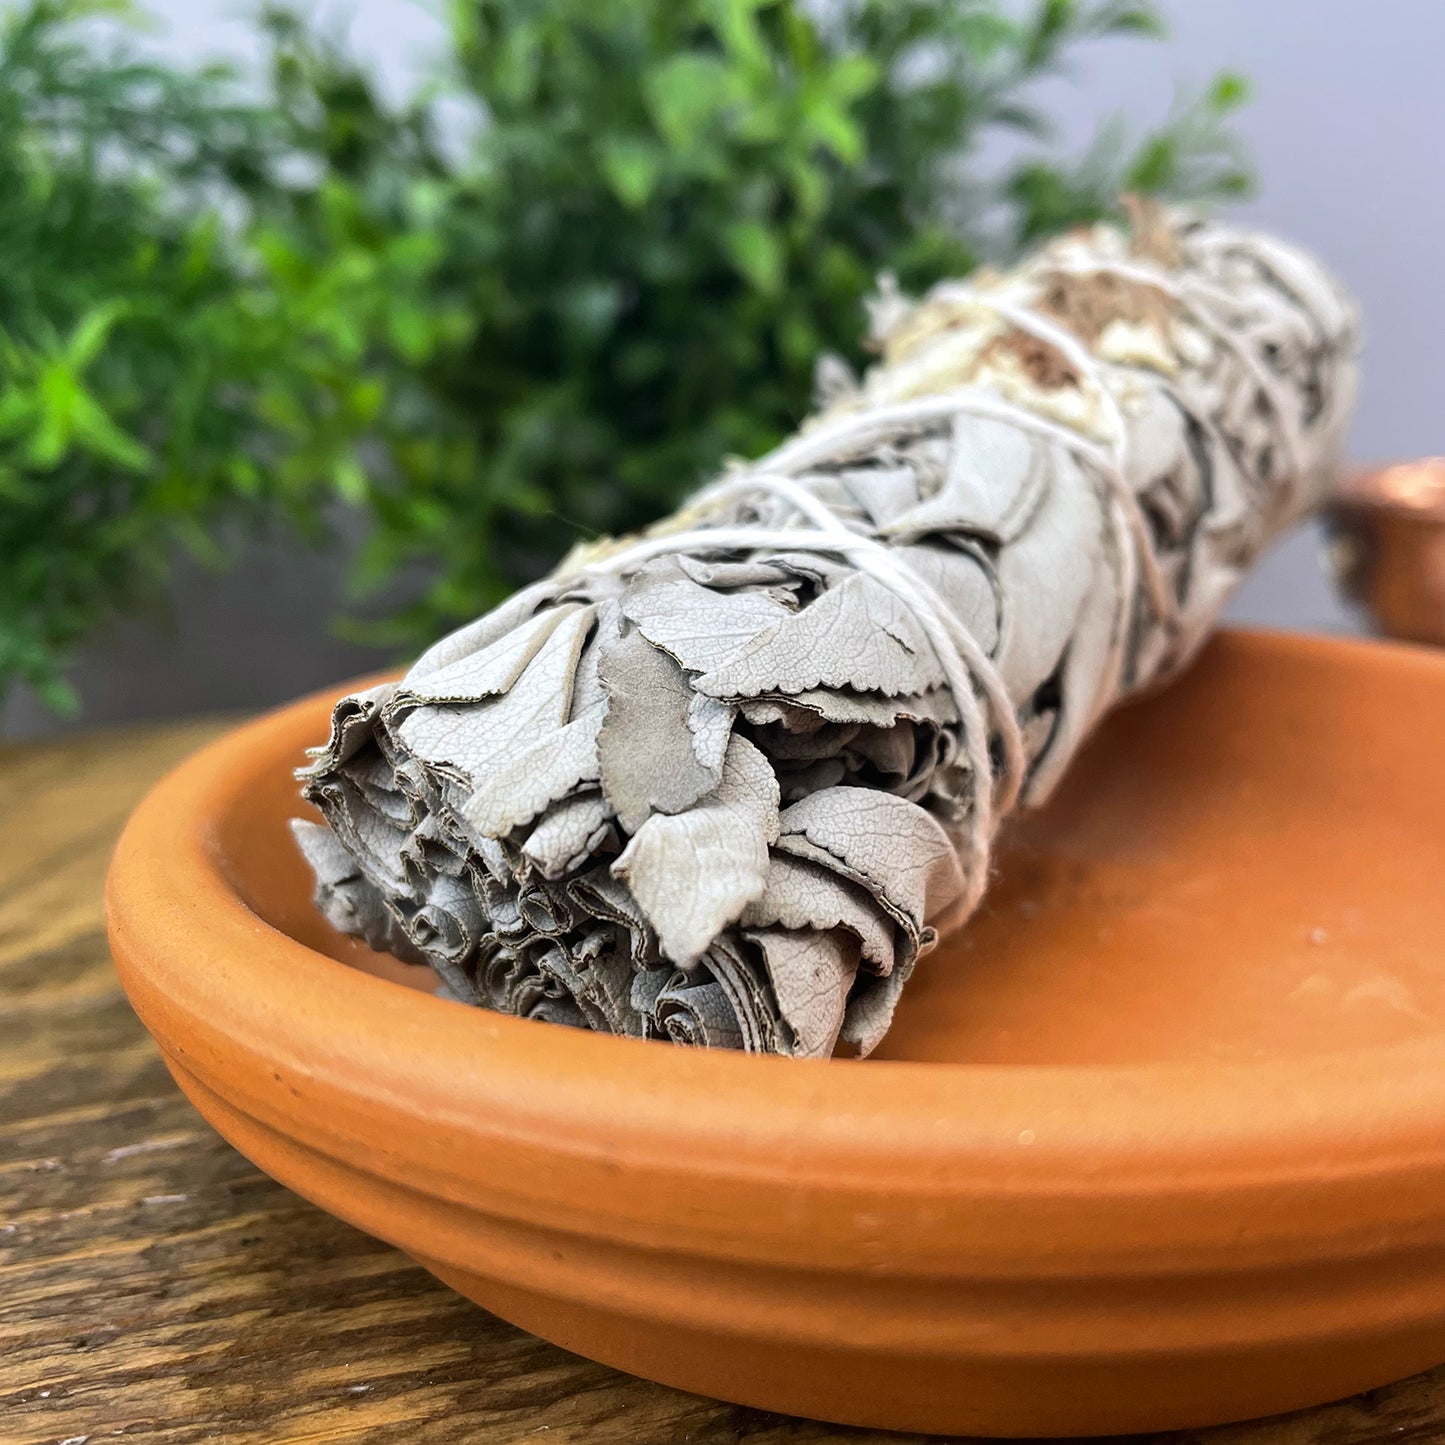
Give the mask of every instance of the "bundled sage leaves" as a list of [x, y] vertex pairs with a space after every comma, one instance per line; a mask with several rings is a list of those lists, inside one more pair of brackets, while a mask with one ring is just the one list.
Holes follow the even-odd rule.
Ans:
[[872, 316], [880, 361], [860, 380], [825, 362], [819, 414], [770, 456], [734, 469], [650, 533], [580, 549], [552, 575], [434, 646], [401, 679], [343, 699], [303, 784], [326, 821], [294, 825], [329, 920], [375, 947], [431, 964], [454, 996], [492, 1009], [626, 1035], [802, 1056], [868, 1052], [881, 1040], [916, 962], [974, 909], [987, 883], [990, 845], [1005, 813], [1047, 795], [1097, 718], [1120, 699], [1173, 673], [1197, 651], [1233, 586], [1274, 533], [1322, 497], [1335, 467], [1352, 396], [1356, 325], [1350, 302], [1317, 262], [1277, 240], [1142, 210], [1128, 230], [1102, 226], [1058, 239], [1014, 271], [940, 285], [916, 304], [884, 289]]

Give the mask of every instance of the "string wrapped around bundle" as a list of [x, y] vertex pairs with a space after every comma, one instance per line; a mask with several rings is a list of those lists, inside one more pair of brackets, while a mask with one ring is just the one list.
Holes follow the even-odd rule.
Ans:
[[1130, 229], [1102, 226], [1057, 239], [1014, 271], [940, 285], [915, 304], [885, 288], [872, 318], [880, 361], [858, 381], [836, 362], [820, 368], [821, 409], [796, 436], [753, 464], [735, 467], [649, 533], [580, 548], [552, 575], [430, 648], [402, 678], [340, 700], [329, 740], [300, 777], [326, 823], [295, 822], [327, 919], [376, 948], [430, 964], [455, 998], [510, 1013], [624, 1035], [799, 1056], [870, 1052], [884, 1035], [914, 965], [978, 906], [1001, 819], [1046, 797], [1104, 711], [1181, 669], [1200, 647], [1234, 586], [1271, 538], [1327, 494], [1352, 400], [1357, 327], [1350, 300], [1312, 257], [1262, 235], [1141, 210]]

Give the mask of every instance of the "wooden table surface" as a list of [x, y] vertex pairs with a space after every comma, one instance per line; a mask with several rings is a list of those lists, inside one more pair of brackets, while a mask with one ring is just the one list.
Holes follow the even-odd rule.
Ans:
[[[463, 1442], [488, 1445], [539, 1438], [582, 1445], [708, 1445], [902, 1441], [906, 1438], [828, 1427], [700, 1399], [626, 1377], [534, 1339], [452, 1294], [399, 1253], [321, 1212], [259, 1173], [209, 1129], [182, 1098], [116, 986], [104, 940], [100, 890], [106, 859], [125, 815], [151, 780], [219, 729], [215, 722], [101, 733], [54, 745], [0, 748], [0, 1343], [0, 1445], [95, 1445], [115, 1437], [152, 1442]], [[1445, 1369], [1341, 1403], [1275, 1420], [1153, 1439], [1157, 1445], [1372, 1445], [1377, 1441], [1445, 1442]]]

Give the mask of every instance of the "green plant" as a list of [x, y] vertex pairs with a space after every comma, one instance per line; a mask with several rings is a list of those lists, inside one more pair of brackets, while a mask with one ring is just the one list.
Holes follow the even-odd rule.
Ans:
[[263, 514], [279, 506], [301, 521], [315, 505], [317, 467], [294, 463], [319, 445], [313, 424], [285, 439], [256, 420], [270, 403], [299, 408], [309, 379], [290, 362], [290, 336], [270, 294], [241, 262], [242, 244], [222, 220], [219, 207], [267, 188], [280, 141], [264, 108], [239, 102], [228, 73], [216, 67], [185, 74], [146, 62], [87, 33], [82, 22], [130, 15], [123, 5], [38, 0], [5, 16], [0, 39], [0, 449], [0, 687], [23, 678], [57, 709], [73, 705], [60, 671], [70, 651], [113, 611], [158, 589], [177, 543], [209, 558], [217, 553], [210, 526], [226, 510]]
[[[635, 527], [672, 504], [726, 455], [756, 453], [793, 427], [807, 405], [815, 356], [831, 349], [857, 361], [863, 300], [881, 269], [916, 287], [1061, 227], [1110, 212], [1125, 189], [1203, 199], [1237, 193], [1248, 181], [1223, 121], [1243, 95], [1231, 76], [1137, 142], [1112, 133], [1078, 163], [1049, 152], [1028, 88], [1093, 36], [1160, 33], [1155, 8], [1144, 0], [1041, 0], [1021, 19], [999, 0], [670, 0], [453, 0], [451, 60], [415, 102], [391, 108], [345, 50], [280, 9], [259, 16], [271, 54], [269, 91], [250, 100], [225, 72], [182, 73], [99, 50], [75, 22], [98, 7], [79, 0], [27, 0], [0, 34], [0, 165], [6, 222], [0, 244], [0, 578], [0, 685], [22, 676], [63, 702], [59, 673], [71, 648], [163, 568], [176, 539], [203, 546], [226, 511], [284, 511], [310, 526], [335, 496], [370, 515], [357, 581], [364, 590], [418, 565], [424, 583], [373, 631], [412, 644], [477, 611], [544, 567], [574, 536]], [[980, 170], [979, 146], [1002, 129], [1023, 136], [1023, 154], [991, 179]]]

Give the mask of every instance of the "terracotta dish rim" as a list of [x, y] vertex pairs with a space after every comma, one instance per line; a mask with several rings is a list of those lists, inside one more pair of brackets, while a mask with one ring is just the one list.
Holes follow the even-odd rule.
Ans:
[[[107, 887], [109, 927], [124, 988], [175, 1066], [262, 1122], [333, 1158], [363, 1156], [377, 1177], [476, 1205], [476, 1172], [448, 1162], [471, 1154], [548, 1162], [487, 1181], [489, 1214], [595, 1236], [640, 1238], [664, 1220], [688, 1230], [689, 1250], [729, 1258], [830, 1260], [837, 1270], [868, 1266], [869, 1214], [909, 1201], [913, 1232], [888, 1244], [894, 1269], [943, 1270], [958, 1248], [957, 1205], [974, 1209], [973, 1256], [1008, 1274], [1077, 1266], [1101, 1237], [1121, 1230], [1135, 1266], [1186, 1268], [1232, 1246], [1241, 1262], [1284, 1264], [1351, 1255], [1385, 1217], [1415, 1238], [1445, 1239], [1445, 1198], [1429, 1187], [1445, 1156], [1445, 1035], [1363, 1049], [1247, 1062], [1013, 1066], [884, 1061], [809, 1062], [708, 1052], [602, 1036], [460, 1007], [367, 975], [301, 944], [256, 916], [237, 894], [215, 842], [215, 818], [241, 805], [257, 762], [307, 719], [322, 723], [334, 687], [269, 714], [210, 745], [160, 782], [137, 810], [117, 847]], [[1253, 632], [1214, 645], [1302, 653], [1349, 652], [1361, 668], [1439, 669], [1445, 662], [1421, 649], [1329, 638]], [[765, 1203], [800, 1190], [839, 1193], [851, 1206], [828, 1214], [830, 1238], [799, 1241]], [[422, 1119], [435, 1144], [422, 1159], [373, 1147], [379, 1125], [414, 1130]], [[710, 1209], [719, 1188], [760, 1208]], [[1316, 1231], [1303, 1237], [1290, 1218], [1297, 1208], [1314, 1211]], [[1266, 1198], [1275, 1227], [1263, 1227], [1254, 1204]], [[1422, 1157], [1421, 1139], [1432, 1137], [1438, 1158]]]

